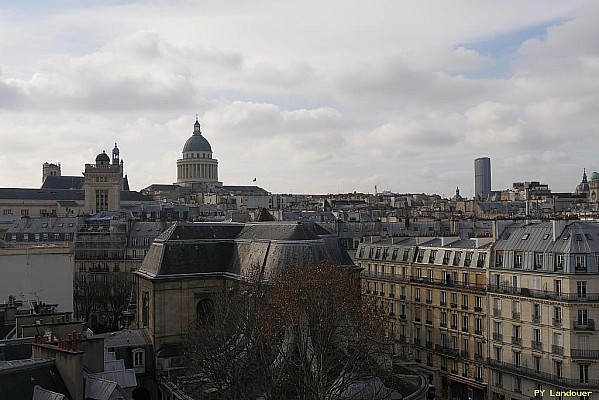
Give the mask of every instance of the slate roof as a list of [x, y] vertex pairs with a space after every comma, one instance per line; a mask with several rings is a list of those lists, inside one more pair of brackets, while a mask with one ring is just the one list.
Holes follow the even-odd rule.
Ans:
[[47, 390], [43, 388], [38, 385], [34, 386], [34, 391], [33, 395], [32, 400], [63, 400], [67, 398], [62, 394]]
[[41, 188], [44, 189], [83, 189], [84, 178], [81, 176], [47, 176], [44, 181]]
[[32, 350], [31, 346], [34, 341], [33, 337], [28, 338], [20, 338], [16, 339], [0, 340], [0, 361], [8, 361], [15, 360], [26, 359], [30, 358], [32, 354]]
[[258, 186], [254, 185], [224, 185], [220, 187], [223, 189], [223, 190], [235, 195], [268, 195], [269, 193], [268, 191]]
[[45, 389], [58, 393], [66, 394], [69, 399], [68, 390], [55, 365], [54, 360], [34, 359], [25, 359], [27, 360], [9, 361], [0, 362], [0, 399], [5, 400], [31, 400], [33, 396], [35, 386], [38, 385]]
[[143, 346], [151, 343], [146, 331], [142, 329], [125, 329], [120, 331], [94, 335], [94, 337], [104, 337], [104, 348], [113, 348], [135, 346]]
[[137, 381], [134, 369], [123, 369], [125, 370], [113, 371], [106, 371], [87, 375], [87, 379], [103, 379], [117, 383], [119, 387], [125, 389], [135, 387], [137, 386]]
[[240, 223], [177, 223], [169, 228], [155, 240], [137, 273], [151, 277], [162, 277], [186, 274], [222, 273], [239, 274], [254, 273], [257, 267], [266, 275], [279, 273], [282, 269], [295, 266], [300, 267], [326, 259], [338, 265], [353, 265], [351, 258], [341, 246], [337, 237], [315, 223], [301, 223], [268, 222], [244, 224]]
[[[67, 200], [80, 201], [84, 201], [85, 195], [83, 189], [46, 189], [16, 188], [0, 188], [0, 199], [23, 200], [31, 200], [62, 201]], [[121, 191], [121, 201], [155, 202], [151, 197], [145, 196], [135, 191]]]

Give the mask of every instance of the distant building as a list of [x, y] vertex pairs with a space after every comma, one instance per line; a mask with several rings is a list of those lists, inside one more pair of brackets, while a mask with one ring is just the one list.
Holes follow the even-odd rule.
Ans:
[[181, 159], [177, 160], [177, 184], [184, 186], [202, 186], [208, 188], [223, 185], [218, 180], [218, 161], [212, 157], [213, 153], [210, 144], [202, 134], [199, 121], [196, 119], [192, 136], [186, 142], [183, 148]]
[[481, 200], [487, 200], [491, 192], [491, 167], [490, 158], [486, 157], [481, 157], [474, 160], [475, 174], [475, 195], [476, 199]]

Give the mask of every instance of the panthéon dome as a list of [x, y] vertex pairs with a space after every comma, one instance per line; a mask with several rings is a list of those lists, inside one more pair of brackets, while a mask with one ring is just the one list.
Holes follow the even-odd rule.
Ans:
[[183, 152], [212, 152], [211, 146], [209, 142], [203, 137], [200, 128], [200, 123], [196, 120], [194, 127], [193, 135], [186, 141], [183, 148]]

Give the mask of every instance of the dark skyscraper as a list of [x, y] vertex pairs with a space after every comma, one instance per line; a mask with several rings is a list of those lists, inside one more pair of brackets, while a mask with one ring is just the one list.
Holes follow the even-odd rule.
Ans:
[[481, 157], [474, 160], [475, 174], [475, 199], [480, 200], [487, 200], [491, 192], [491, 167], [490, 158], [486, 157]]

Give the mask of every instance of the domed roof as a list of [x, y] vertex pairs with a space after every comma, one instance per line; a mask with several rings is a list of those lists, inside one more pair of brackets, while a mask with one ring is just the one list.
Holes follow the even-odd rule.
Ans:
[[108, 155], [107, 155], [104, 150], [102, 153], [98, 154], [95, 160], [97, 162], [110, 162], [110, 159]]
[[183, 152], [212, 152], [211, 146], [209, 142], [203, 137], [200, 128], [200, 123], [196, 120], [194, 126], [194, 130], [193, 134], [185, 143], [183, 148]]
[[597, 172], [593, 172], [591, 176], [591, 180], [599, 180], [599, 173]]

